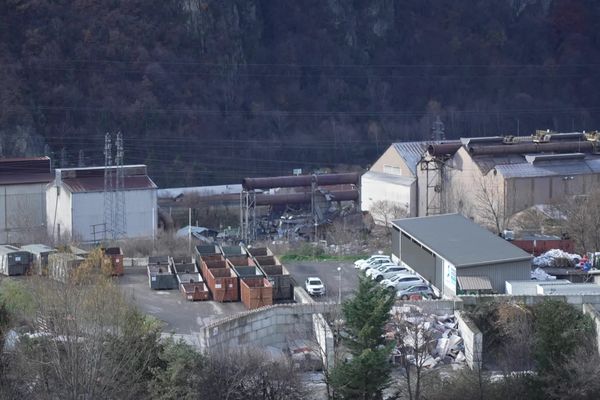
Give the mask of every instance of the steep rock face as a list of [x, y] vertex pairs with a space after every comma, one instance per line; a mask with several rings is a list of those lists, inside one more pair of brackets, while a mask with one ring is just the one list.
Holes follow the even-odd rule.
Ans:
[[600, 102], [594, 65], [600, 61], [600, 39], [593, 25], [600, 15], [600, 4], [587, 0], [373, 0], [313, 0], [285, 2], [278, 0], [182, 0], [167, 2], [156, 0], [63, 0], [17, 0], [0, 3], [0, 62], [5, 73], [0, 78], [0, 144], [4, 154], [38, 154], [46, 143], [56, 155], [65, 147], [67, 165], [75, 163], [80, 150], [84, 151], [87, 165], [101, 162], [103, 134], [110, 129], [125, 132], [127, 162], [147, 162], [160, 184], [171, 185], [238, 181], [241, 176], [288, 173], [294, 168], [312, 168], [342, 164], [367, 164], [392, 141], [430, 138], [432, 124], [439, 116], [449, 136], [515, 133], [518, 126], [521, 134], [540, 128], [563, 130], [597, 128], [596, 108]]

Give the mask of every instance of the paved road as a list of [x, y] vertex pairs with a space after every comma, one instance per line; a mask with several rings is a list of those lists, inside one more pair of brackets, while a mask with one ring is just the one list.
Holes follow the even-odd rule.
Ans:
[[314, 299], [318, 301], [337, 301], [340, 277], [340, 273], [336, 270], [339, 266], [341, 269], [341, 289], [342, 301], [352, 295], [358, 284], [358, 273], [355, 269], [352, 262], [326, 262], [305, 261], [301, 262], [288, 262], [284, 265], [294, 277], [297, 283], [303, 287], [306, 278], [316, 276], [320, 278], [326, 286], [327, 292], [326, 296]]

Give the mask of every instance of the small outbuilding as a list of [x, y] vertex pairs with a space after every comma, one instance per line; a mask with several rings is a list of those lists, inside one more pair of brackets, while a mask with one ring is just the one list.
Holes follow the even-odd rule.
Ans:
[[[445, 295], [454, 295], [466, 292], [482, 292], [491, 290], [498, 293], [505, 293], [505, 281], [530, 279], [531, 263], [532, 257], [524, 251], [492, 233], [459, 214], [447, 214], [424, 217], [401, 219], [393, 222], [392, 239], [392, 253], [396, 260], [412, 268], [440, 290]], [[461, 283], [466, 286], [461, 288]], [[460, 277], [471, 277], [458, 279]]]

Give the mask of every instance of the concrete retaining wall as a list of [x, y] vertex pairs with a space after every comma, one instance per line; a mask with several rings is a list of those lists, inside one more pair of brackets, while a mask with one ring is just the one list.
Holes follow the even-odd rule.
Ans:
[[463, 339], [466, 361], [471, 369], [481, 369], [483, 345], [483, 337], [481, 332], [473, 322], [460, 311], [456, 311], [454, 314], [456, 317], [460, 334]]
[[285, 347], [287, 340], [302, 339], [314, 339], [312, 315], [331, 311], [337, 305], [329, 303], [315, 303], [311, 304], [294, 304], [274, 305], [238, 314], [211, 324], [204, 328], [201, 341], [203, 348], [225, 347], [268, 346]]
[[335, 354], [333, 334], [327, 322], [322, 314], [313, 314], [313, 329], [316, 341], [319, 348], [319, 352], [325, 369], [329, 369], [334, 367]]

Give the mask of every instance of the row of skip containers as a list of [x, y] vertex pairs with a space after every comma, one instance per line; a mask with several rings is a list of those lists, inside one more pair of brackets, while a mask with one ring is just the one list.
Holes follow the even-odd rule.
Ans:
[[175, 258], [167, 256], [158, 256], [154, 257], [149, 257], [147, 269], [150, 289], [161, 290], [179, 289], [182, 294], [187, 300], [194, 301], [208, 300], [210, 297], [208, 289], [199, 272], [196, 263], [193, 258]]
[[273, 300], [293, 300], [293, 288], [291, 277], [288, 272], [268, 248], [247, 249], [240, 246], [233, 246], [201, 245], [196, 247], [197, 260], [214, 299], [221, 302], [241, 300], [249, 310], [273, 304]]

